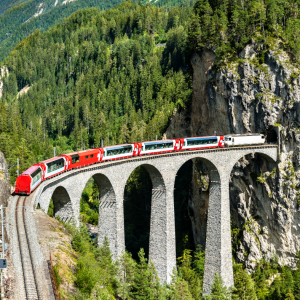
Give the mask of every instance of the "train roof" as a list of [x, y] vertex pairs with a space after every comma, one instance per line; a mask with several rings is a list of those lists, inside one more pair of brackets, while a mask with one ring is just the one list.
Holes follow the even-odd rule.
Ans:
[[78, 154], [80, 156], [84, 156], [88, 154], [99, 153], [99, 149], [95, 148], [96, 149], [91, 149], [79, 151], [66, 154], [63, 154], [69, 156]]
[[110, 148], [114, 148], [114, 149], [119, 147], [133, 145], [136, 143], [129, 143], [131, 144], [126, 144], [116, 145], [101, 147], [104, 149]]
[[58, 157], [54, 157], [43, 161], [39, 162], [39, 164], [44, 163], [48, 163], [56, 160], [61, 159], [64, 157], [62, 156], [56, 156]]
[[227, 137], [236, 137], [251, 136], [260, 136], [264, 134], [254, 133], [247, 133], [245, 134], [229, 134], [224, 136]]
[[183, 139], [190, 140], [195, 140], [204, 139], [208, 139], [220, 137], [221, 136], [206, 136], [202, 137], [197, 137], [185, 138]]
[[36, 170], [41, 167], [37, 165], [34, 165], [32, 166], [23, 172], [22, 175], [30, 175]]
[[160, 144], [170, 141], [174, 141], [177, 139], [165, 139], [167, 140], [163, 140], [149, 141], [140, 142], [143, 143], [146, 144], [144, 143], [155, 144]]

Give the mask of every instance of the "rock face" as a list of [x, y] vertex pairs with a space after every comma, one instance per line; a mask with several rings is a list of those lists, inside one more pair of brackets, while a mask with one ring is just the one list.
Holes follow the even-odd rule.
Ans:
[[0, 152], [0, 205], [2, 205], [6, 207], [8, 206], [8, 200], [10, 196], [11, 192], [9, 181], [8, 166], [4, 156], [2, 152]]
[[[167, 132], [167, 137], [177, 137], [183, 134], [181, 129], [177, 136], [174, 130], [178, 128], [189, 128], [191, 136], [212, 135], [216, 131], [218, 135], [232, 133], [264, 133], [268, 143], [280, 143], [280, 152], [278, 164], [270, 165], [262, 156], [256, 155], [245, 157], [236, 164], [231, 174], [230, 192], [232, 231], [232, 238], [235, 256], [238, 262], [244, 262], [249, 272], [254, 270], [257, 261], [262, 258], [269, 259], [277, 255], [281, 264], [295, 265], [295, 256], [300, 247], [300, 186], [299, 182], [300, 174], [299, 164], [300, 152], [300, 109], [299, 88], [300, 84], [299, 71], [292, 64], [287, 54], [276, 46], [270, 48], [265, 55], [264, 63], [259, 63], [257, 52], [261, 47], [251, 43], [240, 54], [239, 59], [222, 67], [215, 67], [215, 53], [210, 50], [205, 50], [193, 56], [191, 61], [193, 69], [193, 96], [190, 117], [190, 124], [176, 124], [176, 117], [174, 117]], [[191, 216], [195, 244], [205, 245], [206, 220], [208, 204], [208, 188], [202, 183], [207, 181], [205, 174], [205, 167], [195, 160], [192, 187], [193, 192], [189, 205], [193, 212]], [[177, 117], [177, 123], [184, 119], [186, 123], [187, 118]]]
[[8, 70], [6, 66], [2, 66], [4, 67], [0, 68], [0, 98], [2, 97], [3, 87], [3, 80], [2, 80], [5, 76], [9, 74]]
[[[3, 207], [8, 207], [8, 201], [11, 194], [11, 187], [9, 181], [8, 165], [2, 152], [0, 152], [0, 205], [3, 205]], [[8, 237], [7, 232], [5, 229], [5, 240], [8, 241], [9, 235]], [[6, 213], [6, 210], [4, 210], [4, 213]]]

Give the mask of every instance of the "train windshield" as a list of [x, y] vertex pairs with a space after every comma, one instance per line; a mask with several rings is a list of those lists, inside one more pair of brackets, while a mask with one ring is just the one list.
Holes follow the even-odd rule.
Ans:
[[173, 148], [173, 141], [169, 141], [165, 142], [161, 142], [145, 143], [144, 146], [145, 148], [144, 149], [145, 151], [152, 150], [156, 150], [169, 148]]
[[218, 141], [217, 137], [214, 137], [210, 138], [205, 138], [191, 139], [187, 139], [187, 146], [193, 146], [202, 145], [213, 144], [217, 144], [218, 142]]
[[73, 155], [71, 155], [72, 159], [72, 164], [78, 163], [79, 161], [79, 155], [77, 154]]
[[38, 181], [41, 179], [42, 175], [42, 171], [39, 167], [38, 169], [34, 171], [31, 175], [32, 179], [32, 185], [33, 185]]
[[111, 156], [125, 154], [131, 153], [133, 150], [132, 145], [125, 145], [127, 146], [123, 146], [111, 148], [106, 149], [107, 156]]
[[48, 168], [47, 173], [53, 172], [64, 167], [64, 159], [62, 158], [48, 163], [47, 164]]
[[225, 141], [231, 141], [231, 137], [225, 137]]

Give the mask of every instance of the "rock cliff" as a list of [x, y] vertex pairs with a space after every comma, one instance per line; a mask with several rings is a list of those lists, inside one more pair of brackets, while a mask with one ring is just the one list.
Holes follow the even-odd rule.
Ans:
[[[269, 164], [263, 157], [256, 155], [245, 157], [238, 162], [231, 173], [230, 192], [233, 248], [235, 257], [238, 262], [244, 262], [249, 271], [253, 271], [257, 261], [262, 258], [267, 259], [278, 256], [280, 263], [295, 266], [295, 254], [300, 248], [300, 186], [299, 182], [300, 174], [299, 162], [300, 148], [300, 109], [299, 88], [300, 84], [299, 71], [293, 64], [287, 53], [280, 49], [278, 41], [273, 40], [264, 53], [264, 63], [259, 56], [262, 46], [254, 43], [247, 46], [239, 55], [235, 62], [227, 63], [216, 66], [216, 59], [214, 51], [206, 49], [199, 53], [194, 54], [191, 61], [193, 69], [193, 97], [190, 113], [183, 112], [175, 114], [166, 133], [168, 137], [181, 136], [185, 133], [192, 136], [212, 135], [215, 131], [220, 135], [231, 133], [264, 133], [268, 143], [280, 143], [280, 152], [278, 164], [274, 165]], [[195, 160], [193, 168], [192, 194], [189, 203], [195, 243], [205, 245], [206, 220], [208, 204], [208, 190], [206, 184], [205, 166]]]
[[11, 192], [11, 186], [10, 188], [8, 169], [8, 165], [2, 152], [0, 152], [0, 205], [2, 205], [6, 207], [8, 206], [8, 200], [10, 196]]

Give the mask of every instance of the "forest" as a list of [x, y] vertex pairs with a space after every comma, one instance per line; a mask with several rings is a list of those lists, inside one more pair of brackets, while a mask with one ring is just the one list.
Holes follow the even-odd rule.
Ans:
[[[20, 42], [0, 65], [4, 71], [2, 96], [0, 106], [0, 148], [8, 160], [12, 185], [16, 177], [16, 158], [20, 159], [21, 172], [34, 163], [53, 156], [54, 146], [57, 155], [77, 150], [99, 146], [102, 139], [106, 145], [149, 140], [163, 137], [171, 116], [177, 111], [184, 109], [189, 110], [192, 92], [191, 56], [205, 47], [215, 50], [217, 63], [216, 67], [221, 68], [231, 61], [239, 61], [239, 53], [250, 41], [260, 45], [259, 64], [263, 64], [266, 54], [275, 42], [290, 54], [295, 66], [299, 65], [300, 46], [299, 33], [300, 25], [297, 1], [198, 0], [184, 3], [169, 0], [155, 4], [126, 1], [115, 7], [104, 11], [98, 7], [81, 9], [48, 30], [56, 16], [50, 17], [51, 21]], [[85, 226], [75, 230], [70, 224], [64, 224], [72, 236], [74, 249], [79, 257], [76, 272], [76, 299], [113, 299], [119, 297], [123, 299], [201, 299], [204, 264], [204, 250], [194, 245], [187, 208], [192, 169], [192, 164], [184, 166], [178, 180], [175, 196], [176, 234], [178, 265], [170, 285], [159, 284], [154, 266], [147, 263], [150, 215], [149, 206], [151, 202], [149, 176], [142, 168], [136, 170], [129, 179], [125, 193], [124, 215], [127, 252], [117, 262], [113, 261], [107, 242], [98, 249], [90, 238]], [[208, 299], [300, 299], [300, 279], [299, 262], [296, 270], [280, 265], [275, 254], [271, 261], [259, 261], [255, 273], [249, 275], [244, 266], [236, 263], [233, 256], [235, 289], [229, 291], [224, 287], [220, 278], [216, 277], [212, 292]], [[80, 210], [82, 223], [98, 224], [98, 191], [92, 179], [83, 193]], [[236, 247], [236, 231], [232, 229], [232, 247]], [[132, 211], [139, 211], [141, 218], [132, 218]], [[38, 26], [33, 26], [21, 39]]]
[[[127, 251], [121, 255], [117, 261], [113, 261], [108, 239], [99, 247], [95, 247], [95, 242], [91, 240], [85, 225], [76, 229], [69, 223], [62, 223], [72, 237], [72, 246], [78, 255], [77, 267], [75, 273], [75, 282], [77, 290], [72, 296], [61, 289], [61, 294], [64, 299], [94, 299], [171, 299], [183, 299], [187, 300], [198, 299], [223, 300], [230, 299], [269, 300], [273, 299], [284, 300], [300, 299], [300, 262], [298, 262], [296, 270], [292, 270], [287, 266], [280, 266], [276, 256], [269, 261], [262, 260], [258, 262], [256, 271], [250, 276], [241, 264], [234, 263], [234, 289], [226, 289], [221, 278], [216, 275], [211, 294], [205, 297], [202, 294], [205, 251], [199, 247], [192, 251], [186, 247], [177, 259], [177, 267], [174, 271], [171, 284], [160, 284], [154, 265], [146, 259], [144, 248], [140, 249], [137, 255], [137, 259], [133, 259], [132, 254]], [[60, 284], [64, 279], [59, 276], [59, 269], [56, 269], [56, 279]]]
[[[127, 1], [113, 9], [102, 12], [96, 8], [80, 10], [62, 23], [43, 33], [37, 31], [19, 44], [3, 63], [8, 68], [9, 74], [3, 80], [3, 91], [2, 102], [6, 109], [13, 107], [20, 112], [22, 125], [32, 133], [32, 138], [40, 142], [31, 141], [27, 144], [34, 161], [46, 158], [44, 148], [48, 136], [59, 155], [72, 149], [76, 150], [99, 146], [102, 138], [105, 146], [129, 142], [154, 139], [157, 134], [160, 139], [174, 110], [185, 106], [190, 99], [191, 91], [188, 75], [184, 70], [185, 60], [183, 53], [186, 34], [185, 30], [191, 12], [189, 8], [174, 7], [166, 14], [163, 8], [148, 5], [144, 6]], [[29, 88], [27, 93], [17, 94], [25, 87]], [[166, 47], [156, 47], [156, 44], [166, 42]], [[10, 151], [4, 151], [6, 156], [10, 159]], [[12, 172], [12, 182], [16, 179]]]
[[[121, 3], [121, 0], [106, 1], [104, 0], [81, 0], [71, 1], [64, 4], [65, 1], [61, 0], [34, 0], [24, 1], [20, 0], [10, 1], [4, 1], [2, 0], [0, 4], [0, 62], [6, 58], [16, 45], [38, 29], [42, 31], [50, 29], [53, 25], [61, 24], [64, 18], [68, 17], [77, 10], [92, 7], [97, 7], [102, 10], [106, 10], [115, 6]], [[195, 0], [160, 0], [155, 3], [156, 6], [163, 7], [168, 10], [170, 7], [179, 5], [191, 7], [195, 2]], [[143, 3], [147, 3], [147, 0], [143, 0]], [[3, 14], [1, 17], [1, 10]]]

